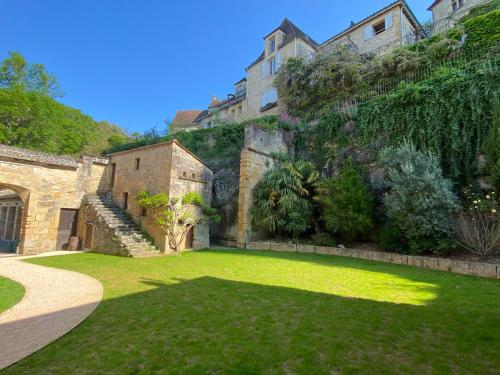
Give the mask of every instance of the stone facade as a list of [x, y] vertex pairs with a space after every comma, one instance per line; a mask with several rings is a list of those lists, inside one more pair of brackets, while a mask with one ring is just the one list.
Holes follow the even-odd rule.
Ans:
[[[312, 58], [316, 50], [316, 43], [308, 39], [300, 37], [295, 37], [287, 42], [287, 34], [281, 30], [288, 30], [289, 27], [280, 26], [279, 28], [264, 38], [264, 51], [260, 58], [246, 69], [247, 75], [247, 97], [248, 107], [247, 118], [250, 119], [268, 115], [281, 113], [284, 109], [279, 100], [277, 92], [273, 82], [274, 82], [276, 72], [282, 64], [292, 57], [297, 57]], [[269, 47], [274, 39], [274, 49]]]
[[[210, 204], [212, 193], [212, 184], [213, 172], [200, 160], [175, 141], [168, 142], [116, 153], [110, 155], [109, 177], [114, 201], [131, 215], [132, 219], [143, 227], [154, 240], [155, 244], [162, 250], [169, 251], [168, 243], [165, 235], [161, 229], [147, 213], [143, 216], [144, 212], [137, 202], [137, 194], [142, 191], [147, 191], [152, 194], [165, 193], [170, 197], [181, 197], [188, 192], [197, 192], [201, 194], [206, 202]], [[207, 224], [200, 224], [194, 228], [193, 241], [193, 249], [209, 247], [209, 232]], [[114, 182], [111, 181], [114, 167], [115, 172]]]
[[276, 72], [290, 57], [301, 57], [307, 60], [312, 59], [318, 53], [327, 53], [340, 45], [346, 45], [354, 51], [361, 53], [372, 53], [382, 55], [393, 49], [402, 45], [411, 44], [422, 37], [421, 26], [413, 13], [405, 1], [401, 0], [393, 2], [386, 7], [358, 22], [321, 44], [316, 42], [286, 18], [276, 29], [263, 38], [264, 49], [258, 58], [246, 68], [246, 77], [235, 84], [235, 91], [226, 100], [220, 101], [214, 98], [205, 114], [199, 117], [196, 121], [200, 128], [205, 128], [226, 123], [246, 121], [267, 115], [276, 115], [286, 111], [284, 104], [279, 98], [274, 83]]
[[471, 9], [490, 1], [491, 0], [437, 0], [428, 8], [432, 12], [432, 16], [434, 27], [434, 32], [438, 33], [443, 32], [455, 26], [458, 20], [468, 14]]
[[78, 210], [84, 194], [93, 193], [106, 188], [106, 182], [103, 174], [107, 163], [106, 159], [83, 157], [79, 161], [65, 156], [57, 156], [0, 145], [0, 187], [7, 188], [17, 193], [22, 199], [24, 203], [23, 216], [21, 220], [20, 240], [18, 253], [25, 254], [36, 254], [56, 249], [60, 223], [61, 209], [67, 209]]
[[245, 132], [245, 145], [241, 153], [238, 208], [237, 239], [237, 247], [243, 247], [246, 242], [256, 238], [259, 234], [253, 230], [249, 213], [252, 202], [253, 189], [261, 179], [263, 175], [275, 165], [277, 161], [273, 155], [275, 153], [288, 153], [289, 149], [287, 139], [288, 133], [283, 131], [269, 131], [264, 129], [257, 125], [251, 125], [246, 127]]
[[362, 54], [371, 53], [382, 55], [399, 46], [412, 43], [418, 38], [416, 31], [419, 27], [418, 21], [406, 4], [401, 1], [392, 4], [376, 13], [357, 23], [323, 43], [320, 47], [320, 52], [326, 53], [339, 45], [345, 45], [357, 52]]

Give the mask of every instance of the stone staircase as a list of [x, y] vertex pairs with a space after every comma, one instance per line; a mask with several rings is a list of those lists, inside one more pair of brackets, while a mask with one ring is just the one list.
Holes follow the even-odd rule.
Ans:
[[96, 238], [96, 247], [92, 249], [100, 252], [118, 255], [134, 257], [145, 257], [162, 255], [163, 253], [155, 247], [153, 243], [145, 237], [135, 222], [133, 222], [121, 208], [115, 204], [109, 195], [97, 195], [88, 195], [85, 200], [86, 212], [93, 211], [91, 215], [99, 228], [99, 232], [101, 235]]

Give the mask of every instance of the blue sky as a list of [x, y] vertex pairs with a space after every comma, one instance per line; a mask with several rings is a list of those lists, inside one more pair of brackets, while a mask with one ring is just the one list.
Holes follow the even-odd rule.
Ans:
[[[107, 120], [123, 127], [130, 132], [142, 132], [155, 126], [162, 128], [164, 119], [173, 118], [177, 109], [206, 109], [212, 94], [222, 98], [232, 91], [233, 83], [244, 77], [244, 70], [260, 53], [263, 47], [262, 37], [277, 27], [285, 16], [320, 43], [347, 27], [351, 20], [357, 21], [388, 4], [393, 0], [326, 0], [220, 1], [111, 0], [0, 0], [0, 59], [6, 58], [8, 51], [19, 51], [31, 62], [44, 63], [48, 70], [57, 76], [65, 95], [60, 101], [78, 109], [98, 120]], [[409, 4], [421, 22], [430, 19], [431, 15], [426, 9], [432, 1], [408, 0]]]

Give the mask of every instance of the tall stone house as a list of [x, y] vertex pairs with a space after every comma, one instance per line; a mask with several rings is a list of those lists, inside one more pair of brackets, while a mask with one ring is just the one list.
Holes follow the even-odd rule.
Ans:
[[468, 14], [471, 9], [491, 1], [492, 0], [436, 0], [429, 6], [428, 10], [432, 12], [433, 27], [433, 31], [437, 33], [443, 32], [450, 28], [454, 27], [458, 20]]
[[273, 83], [276, 74], [281, 65], [288, 59], [292, 57], [301, 57], [307, 60], [312, 60], [317, 53], [327, 53], [337, 46], [344, 45], [356, 52], [362, 54], [370, 53], [383, 54], [399, 46], [413, 43], [423, 36], [421, 32], [422, 28], [413, 12], [404, 0], [398, 0], [356, 23], [352, 22], [349, 27], [320, 44], [313, 39], [289, 20], [286, 17], [278, 27], [263, 37], [263, 49], [259, 56], [245, 69], [246, 76], [234, 84], [234, 92], [230, 94], [223, 101], [213, 97], [208, 108], [197, 118], [189, 129], [211, 127], [216, 124], [241, 122], [263, 116], [277, 114], [285, 110], [279, 99], [277, 91]]

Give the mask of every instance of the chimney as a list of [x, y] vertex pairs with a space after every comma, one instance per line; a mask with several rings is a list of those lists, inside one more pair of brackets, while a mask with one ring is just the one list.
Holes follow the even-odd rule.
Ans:
[[210, 106], [213, 106], [217, 104], [218, 102], [218, 100], [216, 96], [212, 95], [211, 98]]

